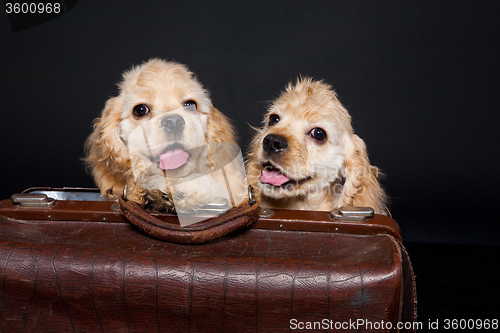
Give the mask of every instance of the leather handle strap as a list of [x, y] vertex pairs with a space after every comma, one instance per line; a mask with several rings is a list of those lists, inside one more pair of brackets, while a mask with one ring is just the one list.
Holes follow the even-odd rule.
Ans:
[[153, 237], [170, 242], [184, 244], [198, 244], [217, 239], [251, 224], [259, 218], [259, 204], [251, 199], [237, 207], [232, 208], [224, 213], [220, 215], [195, 224], [183, 227], [179, 225], [163, 221], [157, 218], [152, 216], [141, 208], [138, 204], [120, 197], [119, 200], [121, 214], [131, 223], [136, 227], [145, 233]]

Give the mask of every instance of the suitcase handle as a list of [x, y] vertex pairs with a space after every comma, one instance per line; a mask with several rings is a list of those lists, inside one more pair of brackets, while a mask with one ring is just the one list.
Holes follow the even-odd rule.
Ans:
[[253, 223], [259, 218], [259, 203], [249, 194], [249, 200], [238, 206], [230, 209], [224, 213], [213, 218], [210, 218], [201, 222], [183, 227], [179, 225], [163, 221], [151, 215], [134, 202], [130, 201], [123, 197], [119, 197], [120, 208], [120, 212], [129, 222], [142, 231], [152, 237], [170, 242], [184, 244], [199, 244], [214, 240], [236, 231]]

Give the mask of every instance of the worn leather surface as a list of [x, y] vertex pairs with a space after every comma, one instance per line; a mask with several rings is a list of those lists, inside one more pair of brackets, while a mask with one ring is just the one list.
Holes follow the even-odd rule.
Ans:
[[403, 244], [399, 241], [399, 249], [401, 253], [402, 265], [402, 300], [400, 306], [400, 322], [417, 322], [417, 294], [415, 276], [412, 264], [410, 260], [410, 257], [406, 249]]
[[236, 231], [253, 223], [259, 218], [259, 204], [255, 201], [252, 202], [248, 201], [237, 207], [232, 208], [222, 214], [198, 223], [183, 227], [177, 224], [166, 222], [151, 215], [134, 202], [126, 200], [120, 196], [120, 211], [126, 219], [140, 230], [152, 237], [171, 242], [183, 244], [199, 244], [219, 238]]
[[402, 320], [405, 302], [414, 306], [414, 299], [402, 292], [402, 281], [408, 278], [399, 242], [389, 235], [359, 235], [319, 232], [248, 229], [209, 243], [198, 245], [181, 245], [153, 239], [141, 233], [128, 223], [114, 222], [91, 222], [21, 221], [0, 217], [0, 332], [290, 332], [290, 319], [312, 322], [325, 319], [341, 322], [363, 318], [373, 322]]

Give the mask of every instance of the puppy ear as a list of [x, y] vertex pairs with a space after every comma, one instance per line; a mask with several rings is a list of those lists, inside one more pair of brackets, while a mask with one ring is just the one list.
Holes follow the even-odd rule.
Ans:
[[386, 200], [385, 191], [381, 188], [377, 178], [380, 175], [377, 167], [370, 165], [364, 141], [358, 135], [352, 134], [344, 138], [345, 167], [343, 171], [343, 175], [345, 179], [342, 195], [338, 203], [338, 207], [345, 206], [361, 206], [374, 208], [375, 212], [379, 214], [387, 214], [385, 208]]
[[263, 128], [259, 128], [249, 125], [254, 132], [254, 134], [250, 144], [248, 152], [246, 156], [245, 163], [248, 184], [252, 185], [256, 196], [258, 199], [258, 201], [261, 201], [261, 195], [259, 185], [259, 180], [261, 176], [261, 171], [260, 167], [263, 162], [259, 163], [259, 152], [262, 145], [261, 140], [264, 132]]
[[206, 139], [208, 143], [213, 142], [225, 142], [236, 143], [236, 138], [233, 127], [230, 122], [228, 118], [222, 113], [214, 107], [212, 106], [209, 113], [207, 123], [207, 135]]
[[84, 159], [87, 169], [92, 175], [101, 192], [101, 195], [113, 198], [117, 195], [121, 195], [128, 176], [131, 172], [131, 164], [128, 153], [128, 149], [120, 138], [119, 133], [119, 126], [121, 114], [121, 105], [119, 97], [115, 97], [108, 100], [102, 113], [102, 117], [95, 119], [92, 132], [85, 144], [86, 157]]

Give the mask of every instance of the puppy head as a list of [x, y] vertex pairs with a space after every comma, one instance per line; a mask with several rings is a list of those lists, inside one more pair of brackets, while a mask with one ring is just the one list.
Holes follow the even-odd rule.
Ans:
[[199, 161], [194, 148], [206, 145], [205, 135], [207, 131], [208, 115], [212, 106], [207, 94], [201, 85], [183, 65], [153, 60], [146, 64], [132, 70], [124, 75], [124, 81], [120, 84], [120, 88], [123, 101], [119, 126], [120, 138], [128, 149], [136, 175], [142, 166], [152, 166], [151, 171], [167, 170], [169, 177], [177, 178], [184, 177], [194, 172]]
[[100, 118], [96, 119], [93, 132], [86, 142], [87, 155], [86, 161], [103, 195], [113, 196], [121, 194], [125, 185], [142, 187], [142, 195], [150, 190], [165, 187], [165, 184], [142, 184], [136, 183], [140, 173], [144, 171], [160, 173], [167, 170], [172, 178], [183, 177], [195, 171], [199, 161], [196, 148], [205, 145], [207, 141], [234, 141], [233, 134], [224, 116], [213, 107], [207, 92], [186, 67], [177, 63], [153, 59], [143, 64], [135, 67], [123, 74], [123, 79], [119, 85], [119, 95], [108, 100]]
[[264, 118], [264, 127], [259, 130], [253, 141], [250, 155], [248, 176], [251, 183], [256, 185], [263, 199], [286, 201], [292, 208], [294, 200], [301, 197], [309, 201], [309, 207], [315, 207], [314, 202], [328, 200], [333, 206], [335, 202], [341, 202], [344, 195], [357, 195], [365, 182], [364, 177], [373, 178], [372, 170], [369, 164], [363, 141], [353, 133], [349, 114], [339, 101], [335, 92], [325, 83], [308, 78], [300, 79], [294, 84], [289, 84], [285, 91], [273, 102]]

